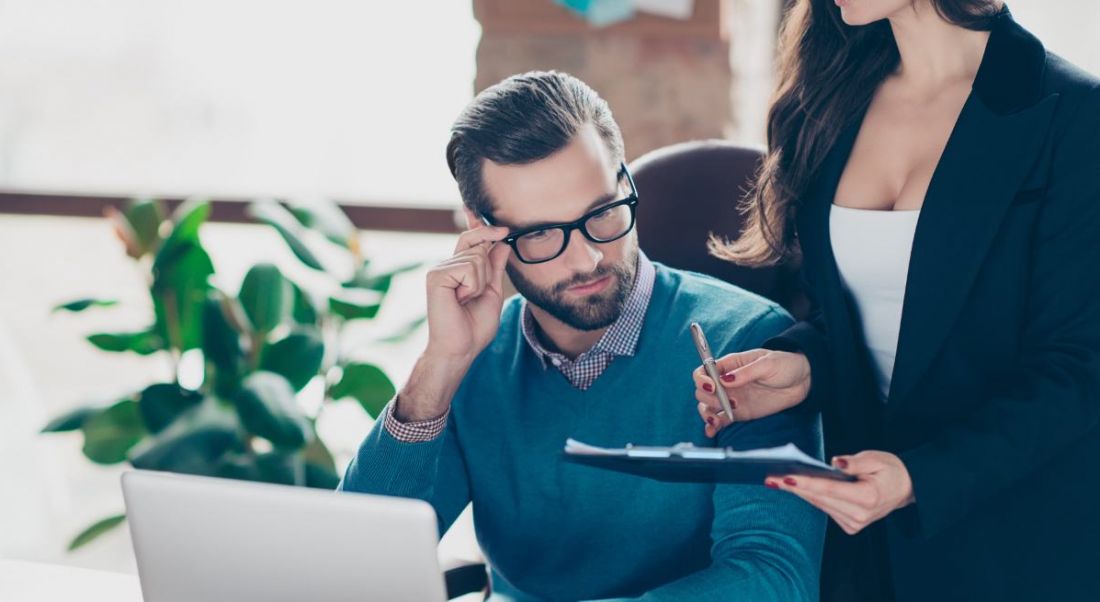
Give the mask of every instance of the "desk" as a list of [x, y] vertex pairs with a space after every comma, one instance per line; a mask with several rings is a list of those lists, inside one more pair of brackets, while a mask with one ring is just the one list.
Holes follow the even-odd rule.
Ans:
[[140, 586], [137, 576], [59, 565], [0, 559], [0, 602], [49, 602], [70, 601], [93, 602], [141, 602]]

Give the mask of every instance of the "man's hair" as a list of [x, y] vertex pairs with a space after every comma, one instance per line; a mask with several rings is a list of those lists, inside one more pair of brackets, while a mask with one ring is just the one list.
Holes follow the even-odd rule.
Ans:
[[566, 146], [586, 123], [593, 124], [617, 163], [624, 159], [624, 147], [621, 133], [606, 102], [588, 85], [570, 74], [554, 71], [534, 71], [509, 77], [479, 93], [454, 121], [446, 153], [448, 164], [466, 206], [478, 214], [491, 214], [492, 202], [483, 186], [482, 167], [485, 159], [504, 165], [527, 164], [547, 157]]

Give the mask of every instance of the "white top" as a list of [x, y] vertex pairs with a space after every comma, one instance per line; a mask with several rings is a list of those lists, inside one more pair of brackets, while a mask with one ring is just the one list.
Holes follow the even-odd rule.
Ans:
[[856, 304], [871, 357], [877, 384], [883, 400], [888, 398], [896, 354], [912, 244], [920, 211], [896, 211], [855, 209], [833, 205], [830, 214], [830, 233], [832, 248], [842, 282]]

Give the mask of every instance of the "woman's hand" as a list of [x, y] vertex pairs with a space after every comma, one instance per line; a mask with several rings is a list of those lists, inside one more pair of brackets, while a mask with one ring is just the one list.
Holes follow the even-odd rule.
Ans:
[[[693, 376], [696, 387], [695, 393], [701, 418], [706, 422], [705, 430], [708, 437], [714, 437], [721, 429], [735, 421], [745, 421], [770, 415], [792, 407], [802, 402], [809, 393], [811, 384], [811, 372], [808, 360], [804, 354], [762, 349], [756, 349], [727, 355], [716, 361], [721, 383], [714, 383], [701, 366], [694, 371]], [[724, 413], [715, 393], [715, 384], [721, 384], [730, 400], [734, 415], [732, 419]]]
[[820, 477], [792, 476], [769, 477], [765, 482], [766, 486], [787, 491], [796, 495], [828, 514], [849, 535], [855, 534], [897, 509], [907, 506], [915, 501], [910, 476], [902, 461], [894, 454], [878, 451], [865, 451], [851, 456], [839, 456], [833, 459], [833, 465], [846, 473], [859, 477], [857, 482], [844, 482]]

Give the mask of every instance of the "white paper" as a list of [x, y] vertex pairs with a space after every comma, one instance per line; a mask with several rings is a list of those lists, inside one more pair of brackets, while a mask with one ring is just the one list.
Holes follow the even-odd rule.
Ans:
[[612, 449], [602, 448], [583, 443], [570, 438], [566, 440], [565, 452], [569, 454], [578, 455], [607, 456], [626, 456], [626, 449]]
[[665, 457], [678, 456], [688, 459], [726, 460], [730, 459], [743, 460], [766, 460], [796, 462], [830, 470], [832, 467], [804, 453], [792, 443], [779, 447], [737, 451], [731, 449], [696, 447], [689, 443], [681, 443], [672, 447], [644, 447], [604, 448], [584, 443], [571, 438], [566, 441], [564, 450], [567, 454], [591, 456]]

